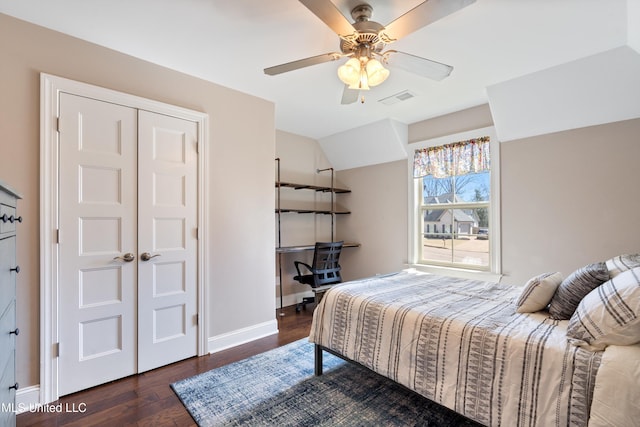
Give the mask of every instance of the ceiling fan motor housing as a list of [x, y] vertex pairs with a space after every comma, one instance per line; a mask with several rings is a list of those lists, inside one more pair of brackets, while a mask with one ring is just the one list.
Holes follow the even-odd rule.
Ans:
[[373, 9], [370, 5], [365, 3], [357, 6], [352, 9], [351, 14], [352, 17], [355, 22], [364, 21], [369, 20], [371, 17]]
[[372, 9], [370, 5], [366, 4], [362, 4], [354, 8], [351, 13], [354, 20], [353, 26], [356, 30], [355, 37], [349, 37], [341, 39], [340, 47], [342, 52], [346, 54], [357, 53], [357, 51], [363, 47], [367, 48], [372, 52], [378, 53], [382, 51], [385, 45], [380, 36], [380, 31], [384, 29], [384, 26], [377, 22], [370, 20]]

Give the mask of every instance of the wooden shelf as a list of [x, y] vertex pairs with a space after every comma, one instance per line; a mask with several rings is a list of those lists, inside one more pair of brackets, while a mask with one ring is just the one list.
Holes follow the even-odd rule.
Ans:
[[308, 213], [328, 215], [332, 214], [341, 215], [346, 214], [350, 214], [350, 211], [336, 211], [316, 209], [303, 209], [283, 208], [279, 209], [281, 210], [276, 209], [275, 212], [286, 213], [291, 213], [308, 214]]
[[[280, 158], [276, 158], [277, 166], [277, 177], [275, 182], [277, 201], [275, 212], [277, 220], [277, 245], [275, 249], [278, 259], [278, 274], [280, 293], [280, 304], [281, 316], [283, 307], [282, 268], [282, 254], [309, 251], [315, 250], [315, 243], [308, 245], [286, 246], [282, 246], [281, 233], [281, 221], [282, 213], [313, 214], [330, 215], [331, 223], [331, 241], [334, 241], [335, 225], [335, 215], [345, 215], [352, 212], [341, 210], [335, 205], [336, 194], [352, 193], [350, 189], [336, 188], [334, 185], [334, 168], [318, 169], [317, 174], [326, 171], [331, 171], [331, 186], [321, 186], [288, 182], [284, 182], [280, 180]], [[281, 194], [282, 188], [289, 188], [295, 190], [309, 190], [317, 192], [330, 193], [330, 204], [322, 202], [319, 205], [330, 209], [319, 209], [314, 205], [310, 208], [283, 208], [281, 205]], [[343, 242], [343, 248], [349, 248], [360, 247], [360, 243], [348, 242]], [[289, 201], [290, 206], [296, 203]]]
[[[280, 182], [280, 187], [292, 188], [296, 190], [304, 189], [309, 190], [313, 190], [319, 192], [329, 192], [333, 191], [335, 193], [349, 193], [352, 191], [348, 189], [335, 188], [320, 186], [293, 183], [285, 182]], [[275, 186], [278, 187], [278, 183], [276, 182]]]

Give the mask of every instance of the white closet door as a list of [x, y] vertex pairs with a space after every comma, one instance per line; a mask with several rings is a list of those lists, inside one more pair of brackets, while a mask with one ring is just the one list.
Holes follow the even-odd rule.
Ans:
[[63, 93], [60, 97], [60, 177], [59, 198], [60, 202], [59, 247], [59, 394], [63, 395], [136, 373], [137, 295], [137, 262], [125, 261], [125, 253], [137, 255], [137, 110], [130, 108]]
[[59, 197], [60, 215], [59, 272], [59, 396], [64, 395], [197, 355], [197, 164], [197, 123], [69, 94], [60, 94], [60, 180]]
[[140, 256], [139, 260], [138, 311], [139, 333], [138, 338], [139, 372], [165, 365], [197, 354], [197, 132], [197, 123], [140, 110], [139, 115], [139, 203], [138, 244]]

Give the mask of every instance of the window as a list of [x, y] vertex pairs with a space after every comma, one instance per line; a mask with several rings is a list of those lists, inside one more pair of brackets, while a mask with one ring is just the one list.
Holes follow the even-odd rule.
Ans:
[[[489, 258], [489, 250], [490, 242], [488, 238], [489, 222], [490, 194], [490, 170], [477, 173], [443, 178], [436, 178], [430, 175], [419, 179], [421, 188], [420, 218], [423, 226], [422, 241], [420, 248], [420, 261], [426, 263], [434, 263], [453, 264], [482, 269], [488, 269], [490, 265]], [[437, 233], [430, 232], [431, 228], [438, 229], [438, 224], [441, 232]]]
[[[498, 145], [492, 127], [478, 131], [468, 132], [417, 144], [411, 166], [413, 172], [412, 183], [415, 190], [412, 211], [414, 215], [411, 226], [413, 249], [412, 260], [418, 266], [441, 267], [454, 267], [460, 269], [499, 273], [499, 260], [498, 199], [497, 186]], [[467, 139], [453, 139], [463, 137]]]

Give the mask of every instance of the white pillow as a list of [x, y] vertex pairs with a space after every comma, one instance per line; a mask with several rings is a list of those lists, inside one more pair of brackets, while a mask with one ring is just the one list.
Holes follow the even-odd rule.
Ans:
[[622, 272], [589, 293], [581, 302], [569, 322], [567, 330], [567, 337], [572, 344], [594, 351], [602, 350], [609, 345], [630, 345], [640, 342], [640, 266], [629, 270]]
[[640, 266], [640, 254], [623, 254], [610, 259], [605, 262], [611, 278], [612, 278], [623, 272], [639, 266]]
[[539, 275], [532, 278], [526, 283], [519, 297], [516, 301], [517, 313], [531, 313], [539, 311], [547, 307], [556, 290], [563, 280], [562, 274], [558, 272], [552, 272]]

